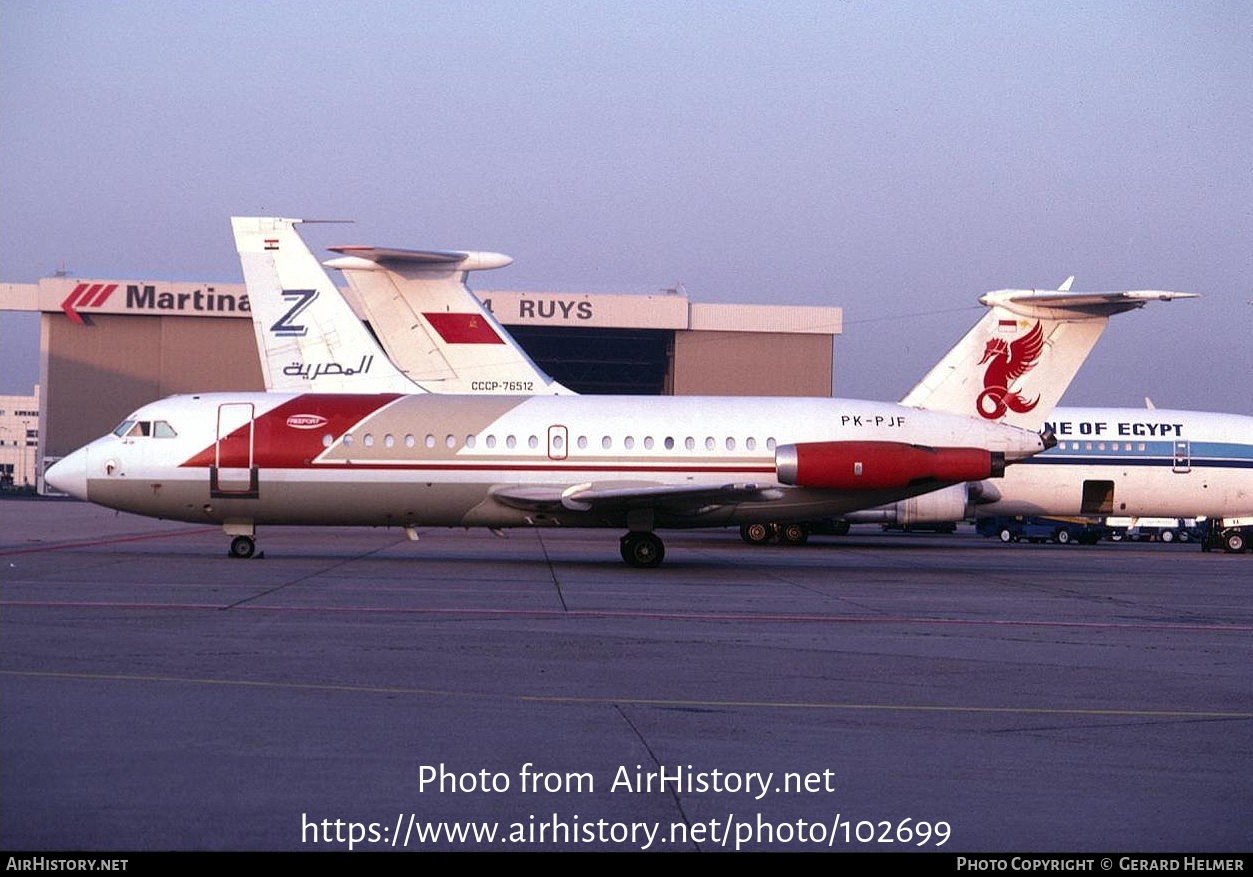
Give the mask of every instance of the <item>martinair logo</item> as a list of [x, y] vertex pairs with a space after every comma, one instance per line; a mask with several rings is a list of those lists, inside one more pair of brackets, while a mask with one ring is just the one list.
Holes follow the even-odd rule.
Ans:
[[72, 321], [81, 325], [87, 325], [84, 316], [77, 312], [79, 308], [97, 308], [102, 306], [117, 288], [117, 284], [97, 284], [79, 283], [61, 303], [61, 308]]
[[328, 423], [328, 418], [320, 415], [312, 414], [295, 414], [287, 417], [286, 422], [287, 426], [294, 429], [309, 430], [320, 428]]
[[1010, 410], [1020, 413], [1030, 412], [1039, 403], [1039, 397], [1029, 402], [1016, 390], [1011, 391], [1010, 387], [1037, 364], [1044, 347], [1043, 334], [1038, 320], [1034, 327], [1025, 335], [1007, 344], [1003, 338], [993, 338], [988, 341], [980, 364], [989, 363], [984, 378], [984, 389], [976, 399], [976, 409], [984, 419], [998, 420]]

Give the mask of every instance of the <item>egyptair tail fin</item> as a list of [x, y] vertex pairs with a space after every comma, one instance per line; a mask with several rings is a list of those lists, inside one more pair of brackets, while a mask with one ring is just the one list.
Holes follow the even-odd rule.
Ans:
[[1104, 330], [1110, 316], [1141, 307], [1150, 301], [1192, 298], [1195, 294], [1161, 291], [1070, 293], [1071, 278], [1058, 291], [1004, 290], [987, 294], [980, 299], [990, 309], [971, 331], [901, 400], [901, 404], [929, 410], [963, 414], [1031, 429], [1040, 429]]
[[467, 272], [502, 267], [513, 262], [508, 256], [487, 252], [430, 251], [354, 246], [330, 248], [345, 256], [324, 263], [344, 273], [361, 309], [388, 355], [407, 374], [431, 392], [450, 393], [544, 395], [573, 393], [541, 370], [466, 285]]
[[295, 231], [301, 220], [270, 217], [232, 217], [232, 225], [249, 296], [253, 322], [267, 390], [293, 392], [376, 393], [388, 392], [417, 393], [425, 391], [394, 366]]

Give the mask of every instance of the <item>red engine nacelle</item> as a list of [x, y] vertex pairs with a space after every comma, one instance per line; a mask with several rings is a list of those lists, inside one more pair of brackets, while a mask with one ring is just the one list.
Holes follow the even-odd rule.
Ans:
[[816, 442], [779, 446], [776, 450], [776, 467], [780, 483], [803, 487], [855, 490], [897, 489], [925, 483], [954, 483], [1002, 476], [1005, 468], [1004, 453], [977, 448], [940, 448], [893, 442], [849, 441], [845, 442]]

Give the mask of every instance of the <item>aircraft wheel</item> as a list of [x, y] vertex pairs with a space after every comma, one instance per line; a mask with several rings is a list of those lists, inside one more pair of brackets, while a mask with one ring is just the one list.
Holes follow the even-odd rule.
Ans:
[[1071, 535], [1068, 530], [1062, 529], [1055, 534], [1055, 541], [1059, 544], [1067, 544], [1071, 542]]
[[1174, 531], [1170, 530], [1163, 530], [1160, 534], [1160, 540], [1164, 543], [1170, 543], [1174, 541], [1175, 537]]
[[1246, 548], [1243, 533], [1234, 532], [1225, 536], [1224, 545], [1226, 551], [1232, 553], [1240, 553]]
[[782, 525], [780, 532], [781, 541], [788, 545], [797, 546], [804, 545], [808, 541], [809, 535], [809, 531], [803, 524], [795, 523]]
[[772, 529], [770, 525], [758, 522], [747, 524], [740, 526], [740, 534], [742, 539], [747, 543], [755, 545], [759, 545], [767, 543], [770, 539], [772, 535]]
[[1013, 534], [1008, 528], [1004, 528], [999, 531], [998, 538], [1003, 543], [1008, 543], [1013, 541]]
[[629, 565], [636, 568], [654, 568], [660, 565], [664, 558], [664, 546], [662, 540], [653, 533], [641, 531], [628, 533], [620, 541], [620, 549], [623, 560]]
[[1180, 542], [1185, 543], [1189, 542], [1191, 538], [1190, 533], [1186, 530], [1180, 530], [1178, 537]]
[[244, 535], [240, 535], [231, 540], [229, 551], [229, 555], [234, 558], [247, 559], [253, 557], [256, 551], [256, 545], [255, 540], [252, 536]]

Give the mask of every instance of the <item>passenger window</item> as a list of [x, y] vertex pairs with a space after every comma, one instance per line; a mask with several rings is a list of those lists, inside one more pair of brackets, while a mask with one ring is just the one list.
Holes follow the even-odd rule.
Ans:
[[624, 440], [624, 447], [629, 450], [634, 448], [635, 439], [631, 436], [627, 436]]
[[416, 439], [414, 435], [410, 434], [406, 434], [404, 441], [404, 443], [407, 448], [411, 448], [415, 447], [416, 443]]
[[333, 441], [333, 436], [329, 433], [325, 433], [322, 439], [322, 443], [324, 447], [328, 448], [332, 445]]
[[374, 438], [372, 434], [368, 433], [363, 437], [363, 445], [366, 447], [372, 447], [374, 444]]
[[476, 436], [472, 435], [467, 435], [465, 441], [465, 447], [471, 449], [475, 448], [477, 441]]
[[612, 446], [612, 439], [608, 436], [604, 436], [601, 443], [603, 449], [609, 450]]
[[512, 449], [516, 447], [516, 439], [514, 435], [509, 435], [506, 439], [506, 448]]
[[528, 447], [535, 450], [538, 446], [538, 438], [533, 435], [528, 438]]
[[395, 440], [394, 436], [391, 434], [386, 434], [384, 437], [384, 446], [387, 448], [391, 448], [394, 446]]
[[446, 435], [445, 444], [448, 449], [454, 449], [457, 443], [455, 435]]
[[586, 436], [579, 436], [577, 441], [577, 445], [579, 449], [586, 449], [588, 445], [588, 441]]
[[493, 449], [496, 447], [497, 441], [496, 437], [493, 435], [489, 435], [486, 439], [486, 445], [488, 449]]
[[750, 437], [746, 439], [745, 444], [746, 449], [750, 451], [755, 450], [756, 445], [756, 441], [754, 437]]

